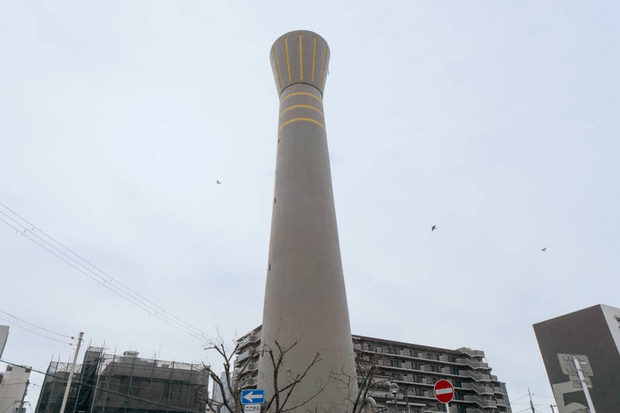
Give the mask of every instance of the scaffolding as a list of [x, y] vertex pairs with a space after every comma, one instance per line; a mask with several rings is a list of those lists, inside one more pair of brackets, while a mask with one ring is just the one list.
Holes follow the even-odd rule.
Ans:
[[[203, 365], [138, 358], [138, 352], [128, 351], [119, 356], [106, 354], [102, 347], [89, 347], [84, 357], [84, 361], [76, 374], [65, 413], [204, 413], [206, 405], [202, 396], [207, 394], [208, 380], [208, 370]], [[64, 363], [52, 362], [45, 380], [37, 408], [36, 413], [59, 413], [60, 403], [57, 399], [58, 392], [61, 400], [66, 384], [70, 367]]]
[[[65, 391], [71, 368], [71, 363], [66, 363], [58, 361], [52, 361], [48, 367], [37, 405], [36, 413], [59, 413]], [[67, 405], [74, 406], [77, 396], [78, 390], [77, 386], [73, 386], [69, 394]], [[81, 365], [76, 365], [74, 376], [74, 382], [80, 381], [80, 375]]]

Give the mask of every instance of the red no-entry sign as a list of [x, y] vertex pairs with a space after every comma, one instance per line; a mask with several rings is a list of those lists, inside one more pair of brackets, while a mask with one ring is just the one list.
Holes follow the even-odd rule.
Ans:
[[435, 396], [437, 400], [443, 403], [448, 403], [453, 399], [454, 395], [454, 388], [451, 383], [446, 380], [440, 380], [435, 384], [434, 389]]

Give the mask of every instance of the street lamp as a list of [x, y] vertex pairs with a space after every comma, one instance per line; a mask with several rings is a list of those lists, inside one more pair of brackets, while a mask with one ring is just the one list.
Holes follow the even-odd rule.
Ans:
[[395, 405], [395, 409], [396, 413], [398, 413], [397, 398], [397, 394], [399, 391], [399, 387], [395, 382], [391, 382], [390, 385], [390, 391], [394, 396]]

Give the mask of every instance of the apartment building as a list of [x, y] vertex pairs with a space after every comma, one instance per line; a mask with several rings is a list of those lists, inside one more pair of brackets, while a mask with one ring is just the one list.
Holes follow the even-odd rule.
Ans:
[[[511, 413], [511, 409], [506, 387], [491, 371], [483, 351], [470, 349], [465, 347], [453, 350], [376, 338], [353, 335], [352, 339], [357, 362], [359, 382], [365, 368], [375, 365], [376, 369], [369, 395], [377, 402], [377, 410], [389, 413], [419, 413], [446, 412], [445, 405], [437, 401], [434, 396], [434, 384], [441, 379], [449, 380], [455, 387], [455, 398], [450, 404], [450, 413]], [[245, 388], [256, 388], [261, 330], [259, 326], [239, 339], [238, 355], [235, 364], [235, 371], [240, 385]], [[399, 386], [395, 398], [390, 389], [392, 382]]]

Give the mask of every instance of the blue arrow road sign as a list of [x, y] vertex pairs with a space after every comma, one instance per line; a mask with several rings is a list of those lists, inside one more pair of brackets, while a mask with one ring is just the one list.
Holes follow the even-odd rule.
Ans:
[[241, 399], [241, 404], [263, 404], [264, 402], [265, 393], [264, 389], [251, 389], [247, 390], [242, 390]]

